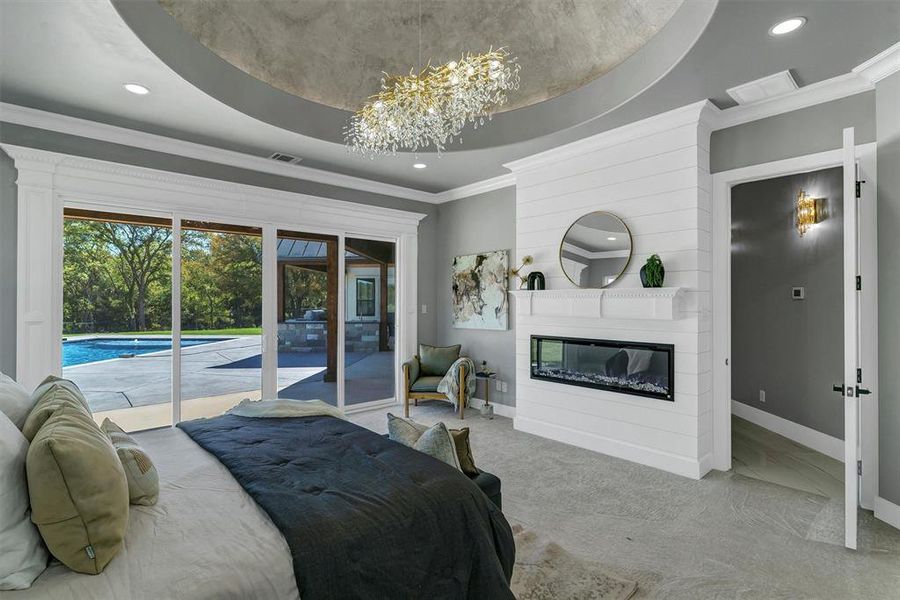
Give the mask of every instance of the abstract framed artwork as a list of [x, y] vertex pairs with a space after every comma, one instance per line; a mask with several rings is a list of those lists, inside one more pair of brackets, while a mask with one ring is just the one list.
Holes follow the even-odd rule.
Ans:
[[508, 254], [506, 250], [493, 251], [455, 257], [453, 261], [452, 276], [452, 326], [458, 328], [496, 330], [508, 330], [508, 275], [509, 271]]

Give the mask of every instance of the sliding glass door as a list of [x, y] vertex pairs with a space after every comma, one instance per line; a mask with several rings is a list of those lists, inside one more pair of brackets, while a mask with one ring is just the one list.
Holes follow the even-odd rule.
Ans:
[[257, 399], [261, 397], [262, 350], [262, 228], [186, 220], [181, 224], [181, 252], [180, 309], [181, 317], [180, 355], [180, 416], [184, 420], [217, 415], [246, 398]]
[[335, 236], [280, 230], [277, 233], [277, 273], [276, 277], [277, 325], [277, 397], [302, 400], [319, 399], [338, 407], [338, 303], [339, 265], [338, 253], [339, 239]]
[[65, 209], [63, 229], [63, 307], [62, 374], [81, 388], [96, 419], [110, 418], [128, 431], [171, 425], [172, 421], [172, 346], [171, 323], [172, 239], [171, 221], [163, 218], [72, 209]]
[[395, 398], [396, 286], [396, 242], [349, 237], [345, 241], [345, 405], [349, 408], [355, 405]]
[[[176, 421], [218, 415], [246, 398], [262, 398], [263, 380], [274, 397], [306, 400], [317, 399], [348, 409], [395, 398], [397, 319], [397, 245], [393, 240], [347, 237], [273, 228], [257, 226], [175, 218], [170, 217], [99, 212], [67, 207], [64, 217], [63, 328], [63, 375], [75, 381], [83, 391], [98, 421], [107, 416], [129, 431], [166, 426]], [[270, 331], [263, 329], [263, 307], [274, 307], [275, 316]]]

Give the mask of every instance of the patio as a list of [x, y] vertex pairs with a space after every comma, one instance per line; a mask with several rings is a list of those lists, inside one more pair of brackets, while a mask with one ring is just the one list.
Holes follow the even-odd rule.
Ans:
[[[74, 381], [83, 391], [93, 412], [99, 416], [146, 415], [143, 422], [163, 422], [170, 411], [171, 393], [171, 349], [160, 352], [66, 367], [62, 370], [64, 376]], [[218, 414], [246, 397], [260, 398], [261, 368], [260, 335], [224, 338], [220, 341], [182, 349], [181, 377], [182, 417], [189, 418]], [[279, 352], [279, 367], [277, 371], [277, 387], [280, 397], [300, 399], [320, 399], [336, 406], [336, 383], [324, 381], [326, 357], [324, 352]], [[393, 352], [347, 352], [346, 357], [346, 405], [394, 397]]]

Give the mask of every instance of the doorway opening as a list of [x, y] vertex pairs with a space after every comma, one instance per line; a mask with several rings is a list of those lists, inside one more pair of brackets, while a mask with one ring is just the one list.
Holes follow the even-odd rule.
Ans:
[[[766, 428], [843, 463], [845, 546], [857, 548], [858, 508], [873, 509], [877, 486], [877, 241], [875, 189], [875, 143], [855, 145], [853, 127], [843, 130], [843, 148], [731, 170], [713, 175], [712, 281], [713, 429], [712, 468], [724, 471], [732, 470], [733, 415], [764, 424]], [[744, 184], [819, 172], [837, 167], [841, 175], [842, 270], [838, 275], [843, 305], [841, 317], [843, 366], [838, 380], [818, 382], [817, 388], [825, 385], [843, 404], [843, 437], [832, 436], [759, 408], [772, 398], [758, 382], [745, 395], [746, 404], [734, 401], [732, 370], [736, 343], [732, 344], [733, 302], [751, 301], [763, 304], [780, 290], [758, 287], [738, 292], [732, 289], [732, 237], [740, 237], [739, 224], [732, 221], [732, 194]], [[796, 237], [811, 235], [796, 217], [812, 206], [813, 190], [791, 198], [781, 218], [789, 217]], [[790, 302], [805, 302], [807, 291], [803, 285], [791, 284], [786, 296]], [[813, 228], [835, 218], [828, 202], [813, 221]], [[805, 357], [794, 354], [782, 357], [783, 362], [796, 363]], [[819, 357], [821, 347], [809, 344], [807, 352]], [[765, 273], [766, 264], [753, 265], [758, 277]], [[827, 325], [813, 319], [806, 326], [823, 328]], [[733, 297], [735, 293], [747, 294], [749, 299]], [[765, 349], [766, 354], [778, 354], [777, 349]], [[800, 419], [797, 412], [781, 412]], [[821, 419], [813, 426], [826, 427]], [[811, 271], [822, 267], [814, 262]], [[811, 412], [801, 415], [811, 420]]]
[[[843, 448], [844, 428], [844, 397], [832, 390], [842, 380], [844, 367], [843, 306], [843, 167], [837, 167], [742, 183], [731, 188], [731, 335], [732, 469], [738, 474], [835, 499], [844, 498]], [[808, 225], [799, 216], [809, 210]]]

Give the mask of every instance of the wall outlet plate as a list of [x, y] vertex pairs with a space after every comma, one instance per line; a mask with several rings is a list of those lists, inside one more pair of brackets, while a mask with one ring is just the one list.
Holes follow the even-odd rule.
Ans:
[[765, 390], [759, 390], [759, 400], [762, 404], [766, 402], [766, 394]]
[[501, 380], [497, 379], [495, 381], [495, 387], [496, 391], [501, 392], [503, 391], [502, 387], [503, 388]]

